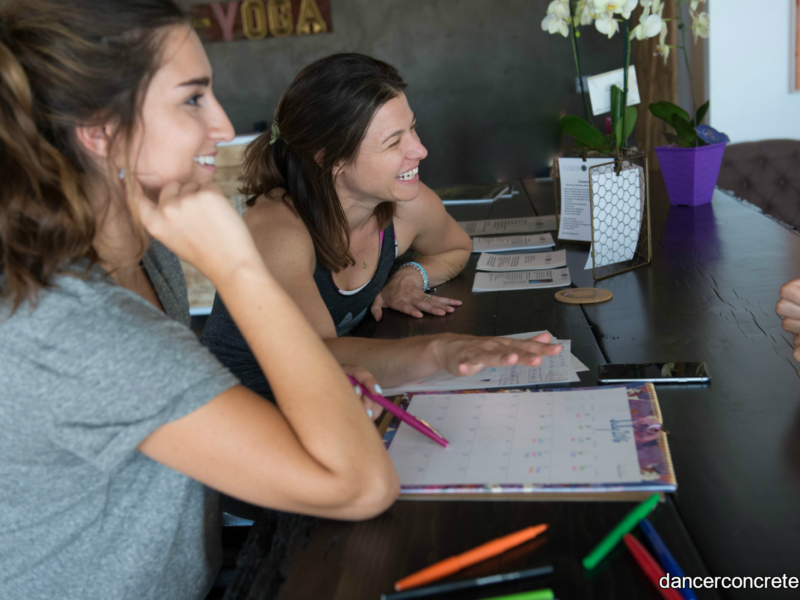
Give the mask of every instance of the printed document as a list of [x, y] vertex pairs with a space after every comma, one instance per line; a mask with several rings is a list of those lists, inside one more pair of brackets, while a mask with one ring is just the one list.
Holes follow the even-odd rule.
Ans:
[[546, 288], [558, 287], [571, 285], [571, 281], [568, 267], [559, 269], [528, 271], [520, 271], [497, 273], [476, 272], [472, 292], [481, 292]]
[[611, 158], [591, 158], [584, 160], [580, 158], [558, 158], [561, 200], [560, 209], [561, 214], [558, 238], [566, 240], [592, 242], [590, 193], [589, 180], [589, 168], [602, 164], [613, 162]]
[[497, 255], [499, 254], [482, 253], [477, 264], [477, 269], [481, 271], [513, 271], [533, 269], [532, 270], [565, 267], [567, 263], [565, 249], [553, 252]]
[[544, 234], [503, 236], [497, 237], [483, 237], [473, 238], [473, 252], [498, 252], [522, 250], [533, 250], [551, 247], [555, 245], [552, 237], [550, 233], [542, 233]]
[[553, 230], [557, 229], [555, 215], [550, 215], [541, 217], [532, 217], [467, 221], [457, 223], [472, 237], [486, 235], [516, 233], [536, 233]]
[[[563, 345], [562, 352], [555, 356], [545, 356], [540, 366], [536, 367], [517, 365], [502, 367], [488, 367], [469, 377], [459, 377], [442, 370], [407, 384], [383, 390], [386, 396], [415, 391], [456, 390], [484, 389], [572, 382], [574, 371], [570, 349], [570, 340], [552, 340]], [[537, 334], [521, 334], [531, 337]]]

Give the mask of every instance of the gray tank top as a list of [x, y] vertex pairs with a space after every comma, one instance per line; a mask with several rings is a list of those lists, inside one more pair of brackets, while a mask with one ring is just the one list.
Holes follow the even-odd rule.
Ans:
[[[354, 293], [340, 291], [334, 283], [331, 272], [323, 268], [318, 262], [313, 276], [322, 298], [330, 313], [336, 328], [337, 337], [348, 335], [353, 328], [361, 322], [375, 298], [384, 287], [395, 261], [397, 250], [393, 222], [381, 234], [381, 248], [377, 269], [371, 280]], [[219, 296], [215, 295], [212, 311], [207, 321], [200, 341], [248, 388], [268, 399], [274, 400], [269, 384], [257, 361]]]

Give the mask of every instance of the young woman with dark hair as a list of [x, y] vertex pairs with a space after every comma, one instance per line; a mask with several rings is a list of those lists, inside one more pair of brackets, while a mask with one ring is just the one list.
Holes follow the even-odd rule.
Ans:
[[[265, 266], [244, 224], [213, 182], [215, 145], [234, 135], [229, 121], [212, 93], [212, 72], [200, 41], [172, 0], [5, 0], [0, 11], [0, 403], [0, 596], [11, 598], [151, 599], [202, 598], [209, 590], [221, 561], [218, 490], [259, 506], [342, 519], [364, 519], [383, 511], [399, 493], [398, 479], [374, 427], [337, 362]], [[277, 407], [244, 387], [200, 344], [190, 329], [185, 283], [176, 254], [197, 267], [215, 284], [274, 389]]]
[[[389, 340], [356, 338], [345, 335], [370, 311], [378, 321], [387, 307], [421, 318], [425, 312], [441, 316], [453, 311], [460, 301], [434, 296], [429, 289], [459, 274], [471, 254], [471, 239], [446, 212], [438, 196], [420, 181], [418, 169], [427, 152], [416, 133], [416, 120], [403, 91], [407, 87], [394, 67], [359, 53], [331, 55], [304, 68], [284, 93], [276, 109], [274, 126], [246, 149], [244, 193], [251, 196], [244, 219], [268, 267], [340, 362], [366, 367], [382, 385], [396, 386], [442, 369], [458, 375], [471, 375], [484, 367], [517, 364], [538, 365], [542, 355], [556, 355], [562, 347], [548, 344], [549, 334], [526, 341], [448, 334]], [[228, 313], [222, 298], [217, 297], [201, 341], [250, 388], [269, 398], [269, 384]], [[421, 256], [390, 274], [396, 257], [412, 247]]]

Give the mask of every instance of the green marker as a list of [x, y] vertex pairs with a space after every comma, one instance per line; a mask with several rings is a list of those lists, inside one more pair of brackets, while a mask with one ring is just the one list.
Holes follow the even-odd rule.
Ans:
[[653, 494], [651, 497], [641, 503], [625, 516], [622, 520], [582, 561], [584, 568], [588, 570], [595, 568], [600, 561], [621, 541], [624, 536], [635, 528], [639, 522], [646, 518], [659, 502], [660, 498], [659, 494]]
[[552, 589], [542, 589], [538, 590], [491, 598], [486, 600], [554, 600], [554, 594]]

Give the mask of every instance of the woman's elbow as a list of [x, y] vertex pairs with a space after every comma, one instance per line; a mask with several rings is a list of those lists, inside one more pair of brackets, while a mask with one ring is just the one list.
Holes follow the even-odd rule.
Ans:
[[389, 467], [363, 481], [356, 494], [352, 497], [345, 510], [346, 514], [343, 518], [354, 520], [365, 520], [383, 513], [395, 502], [400, 493], [400, 483], [396, 472], [390, 462]]

